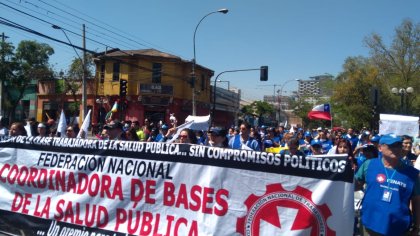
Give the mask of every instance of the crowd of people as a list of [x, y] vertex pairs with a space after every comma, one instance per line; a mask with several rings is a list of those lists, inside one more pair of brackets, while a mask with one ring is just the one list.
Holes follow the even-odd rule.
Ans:
[[[393, 134], [380, 135], [375, 131], [371, 131], [365, 128], [358, 130], [352, 128], [331, 130], [327, 128], [307, 129], [291, 127], [287, 130], [285, 126], [269, 127], [263, 126], [253, 127], [244, 123], [236, 127], [224, 128], [212, 127], [207, 130], [192, 130], [186, 127], [179, 130], [175, 123], [168, 125], [161, 122], [154, 124], [147, 119], [141, 125], [139, 121], [125, 121], [111, 120], [90, 137], [99, 139], [120, 140], [150, 142], [176, 142], [227, 148], [272, 152], [288, 155], [297, 155], [301, 156], [316, 155], [346, 154], [355, 172], [355, 182], [356, 190], [362, 189], [364, 193], [361, 214], [361, 220], [364, 227], [362, 231], [370, 235], [404, 235], [408, 232], [412, 235], [420, 235], [420, 189], [419, 172], [416, 168], [416, 161], [420, 155], [420, 136], [412, 137], [408, 135], [397, 136]], [[77, 125], [68, 125], [64, 134], [57, 133], [57, 125], [54, 121], [38, 122], [30, 118], [25, 125], [19, 122], [12, 123], [8, 128], [0, 118], [0, 135], [19, 136], [43, 136], [75, 138], [80, 130]]]

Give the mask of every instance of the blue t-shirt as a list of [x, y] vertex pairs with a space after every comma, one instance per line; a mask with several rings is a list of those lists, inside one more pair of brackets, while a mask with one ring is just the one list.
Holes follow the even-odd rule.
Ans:
[[362, 204], [361, 217], [363, 225], [367, 228], [381, 234], [388, 235], [402, 235], [409, 229], [411, 221], [411, 215], [409, 205], [411, 197], [415, 195], [415, 187], [418, 190], [419, 183], [418, 178], [419, 171], [416, 169], [401, 162], [399, 166], [394, 169], [385, 167], [381, 158], [374, 158], [364, 162], [356, 174], [355, 178], [359, 181], [365, 182], [367, 186], [364, 198]]

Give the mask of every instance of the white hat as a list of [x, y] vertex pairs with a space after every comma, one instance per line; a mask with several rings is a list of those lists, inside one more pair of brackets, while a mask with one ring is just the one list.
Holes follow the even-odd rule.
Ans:
[[39, 123], [37, 127], [40, 128], [46, 128], [45, 124], [41, 123]]
[[318, 131], [322, 130], [322, 127], [318, 127], [317, 130]]

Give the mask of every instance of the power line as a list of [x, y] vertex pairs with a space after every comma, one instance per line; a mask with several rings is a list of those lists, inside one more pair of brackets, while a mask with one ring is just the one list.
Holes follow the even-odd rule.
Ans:
[[[51, 26], [55, 26], [55, 24], [53, 23], [40, 18], [28, 13], [15, 8], [6, 4], [2, 3], [0, 3], [1, 4], [9, 8], [27, 16], [34, 18], [40, 21], [48, 24]], [[114, 48], [108, 45], [93, 39], [86, 37], [86, 39], [87, 39], [98, 44], [100, 44], [106, 47], [107, 47]], [[82, 35], [73, 31], [60, 27], [62, 29], [66, 31], [67, 32], [71, 33], [80, 37], [82, 37]], [[38, 14], [40, 14], [39, 12]]]
[[2, 17], [0, 17], [0, 24], [4, 24], [4, 25], [19, 29], [37, 35], [60, 43], [65, 44], [69, 46], [74, 47], [80, 50], [88, 52], [94, 55], [97, 54], [96, 52], [91, 50], [85, 49], [76, 45], [57, 39], [47, 35], [41, 33], [26, 27], [12, 21], [6, 19]]
[[[132, 35], [117, 28], [104, 22], [94, 18], [78, 10], [56, 0], [53, 0], [56, 2], [67, 8], [69, 8], [76, 12], [96, 21], [97, 21], [109, 27], [113, 28], [113, 29], [121, 32], [134, 38], [138, 38], [137, 37]], [[172, 51], [158, 45], [151, 43], [140, 38], [139, 40], [140, 40], [152, 46], [152, 47], [159, 48], [163, 49], [165, 51], [170, 52], [175, 55], [177, 55], [177, 53], [172, 52]], [[128, 40], [143, 46], [149, 47], [136, 41], [132, 39], [128, 38], [124, 35], [119, 34], [114, 32], [115, 31], [110, 31], [110, 32], [115, 34]], [[99, 26], [97, 27], [104, 28], [100, 26]], [[75, 16], [76, 17], [80, 18], [81, 17]], [[86, 21], [88, 20], [84, 19], [82, 19]], [[107, 30], [106, 27], [105, 30]], [[40, 1], [42, 0], [38, 0]]]
[[[113, 33], [130, 41], [132, 41], [142, 46], [147, 47], [148, 47], [147, 45], [140, 43], [126, 37], [125, 36], [110, 30], [95, 23], [89, 20], [81, 18], [82, 20], [83, 20], [91, 24], [96, 26], [97, 27], [109, 32]], [[37, 0], [55, 9], [60, 11], [77, 18], [80, 18], [80, 17], [73, 14], [67, 11], [57, 7], [42, 0]]]

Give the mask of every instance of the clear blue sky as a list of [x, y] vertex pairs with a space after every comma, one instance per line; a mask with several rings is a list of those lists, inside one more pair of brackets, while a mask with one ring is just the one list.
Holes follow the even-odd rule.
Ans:
[[[364, 38], [374, 32], [380, 34], [388, 44], [393, 37], [395, 28], [407, 17], [417, 23], [420, 22], [420, 0], [356, 0], [348, 1], [326, 0], [238, 0], [234, 1], [208, 0], [163, 1], [127, 0], [123, 1], [97, 0], [0, 0], [3, 3], [77, 33], [81, 34], [81, 24], [86, 24], [86, 36], [101, 43], [87, 41], [87, 48], [96, 51], [105, 51], [105, 45], [122, 49], [134, 49], [153, 48], [176, 55], [188, 60], [193, 59], [193, 32], [200, 19], [208, 13], [223, 8], [229, 8], [229, 14], [213, 14], [206, 18], [198, 28], [196, 39], [196, 62], [215, 71], [215, 76], [221, 72], [227, 70], [258, 68], [262, 65], [269, 65], [269, 82], [259, 82], [259, 71], [222, 74], [219, 79], [230, 81], [230, 86], [240, 88], [245, 99], [262, 99], [263, 95], [272, 95], [276, 84], [276, 90], [285, 84], [284, 91], [288, 94], [297, 88], [297, 82], [284, 82], [295, 79], [308, 79], [312, 76], [328, 73], [335, 76], [340, 73], [345, 59], [350, 56], [369, 56], [369, 51], [363, 42]], [[51, 62], [57, 70], [66, 70], [75, 55], [73, 48], [0, 24], [0, 33], [4, 32], [16, 47], [19, 41], [31, 39], [50, 44], [56, 50]], [[45, 23], [0, 5], [0, 16], [53, 37], [66, 41], [64, 34]], [[73, 44], [81, 45], [81, 37], [67, 33]], [[225, 87], [227, 83], [218, 84]]]

